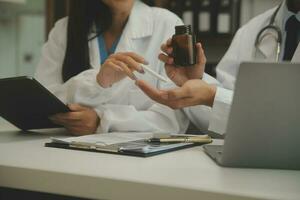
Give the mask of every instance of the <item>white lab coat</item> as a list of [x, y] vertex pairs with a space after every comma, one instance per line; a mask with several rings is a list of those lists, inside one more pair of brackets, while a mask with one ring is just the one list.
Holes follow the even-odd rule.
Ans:
[[[204, 106], [198, 106], [189, 108], [185, 110], [192, 122], [200, 128], [207, 127], [209, 126], [209, 130], [222, 134], [226, 132], [226, 127], [231, 105], [236, 78], [241, 62], [250, 61], [270, 61], [275, 62], [276, 58], [276, 48], [277, 46], [276, 39], [266, 32], [268, 36], [261, 42], [258, 49], [255, 48], [255, 40], [260, 30], [269, 24], [271, 17], [277, 8], [274, 8], [254, 18], [238, 30], [227, 52], [218, 65], [216, 70], [217, 72], [217, 81], [210, 78], [209, 80], [204, 77], [204, 80], [210, 83], [218, 85], [217, 91], [213, 107], [212, 109]], [[275, 23], [278, 27], [282, 27], [283, 14], [283, 9], [280, 9], [275, 19]], [[294, 57], [299, 57], [300, 55], [294, 55]], [[300, 45], [298, 45], [298, 49], [300, 49]]]
[[[67, 22], [67, 18], [58, 21], [49, 36], [48, 42], [44, 45], [41, 60], [36, 71], [36, 78], [40, 82], [65, 103], [77, 103], [94, 108], [102, 120], [97, 132], [128, 131], [147, 131], [156, 132], [183, 133], [187, 128], [189, 122], [182, 111], [175, 111], [163, 105], [156, 104], [143, 94], [131, 79], [127, 78], [115, 84], [110, 88], [105, 89], [99, 86], [96, 81], [96, 76], [99, 71], [101, 61], [97, 39], [90, 41], [89, 46], [90, 59], [92, 68], [81, 73], [64, 83], [62, 80], [62, 66], [65, 54], [66, 46]], [[136, 52], [148, 60], [153, 70], [165, 76], [164, 64], [158, 60], [158, 56], [161, 44], [163, 43], [174, 34], [175, 26], [182, 24], [182, 20], [172, 13], [164, 9], [150, 7], [139, 1], [136, 1], [117, 47], [116, 52]], [[162, 84], [155, 78], [147, 73], [143, 75], [136, 73], [138, 77], [159, 88], [174, 87], [173, 85]]]

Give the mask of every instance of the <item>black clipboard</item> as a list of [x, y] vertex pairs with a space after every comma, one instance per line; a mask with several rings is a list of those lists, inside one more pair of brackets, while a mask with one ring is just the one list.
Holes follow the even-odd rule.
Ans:
[[55, 128], [62, 127], [51, 122], [48, 118], [50, 116], [59, 113], [70, 112], [69, 108], [63, 103], [54, 95], [33, 78], [27, 76], [18, 77], [1, 79], [0, 80], [0, 89], [1, 93], [0, 104], [0, 116], [2, 117], [17, 127], [22, 130], [40, 129], [51, 128]]
[[[105, 153], [122, 155], [126, 156], [145, 157], [149, 157], [165, 153], [179, 150], [192, 147], [199, 146], [205, 144], [193, 143], [177, 143], [177, 145], [173, 143], [172, 144], [168, 143], [162, 143], [156, 144], [150, 143], [145, 140], [137, 140], [139, 141], [134, 141], [130, 142], [122, 143], [111, 145], [106, 146], [102, 148], [98, 148], [82, 145], [74, 145], [63, 143], [49, 142], [51, 143], [45, 143], [45, 147], [60, 148], [65, 149], [76, 150], [92, 152]], [[153, 147], [152, 151], [143, 151], [139, 148], [125, 148], [133, 145], [151, 146]], [[163, 147], [165, 148], [160, 148]]]

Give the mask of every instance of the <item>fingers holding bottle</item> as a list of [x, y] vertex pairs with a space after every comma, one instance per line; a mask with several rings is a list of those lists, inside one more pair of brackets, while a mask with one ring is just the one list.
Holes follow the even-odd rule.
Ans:
[[202, 45], [200, 42], [196, 44], [197, 52], [197, 63], [203, 65], [205, 65], [207, 61], [207, 59]]
[[196, 43], [196, 52], [197, 50], [196, 57], [196, 64], [193, 66], [189, 68], [187, 68], [188, 79], [190, 80], [193, 79], [202, 79], [204, 74], [206, 63], [207, 60], [205, 55], [204, 50], [201, 43]]
[[161, 51], [170, 56], [171, 56], [173, 52], [172, 39], [173, 38], [169, 38], [166, 42], [167, 43], [162, 44], [161, 47]]
[[[173, 55], [174, 48], [171, 46], [171, 39], [169, 39], [166, 43], [161, 46], [162, 53], [158, 56], [161, 61], [165, 63], [165, 65], [166, 71], [168, 76], [173, 80], [172, 76], [173, 77], [178, 76], [185, 76], [180, 78], [181, 80], [202, 79], [204, 73], [206, 62], [207, 61], [203, 47], [201, 43], [199, 42], [195, 44], [195, 52], [191, 54], [195, 54], [195, 63], [191, 65], [182, 66], [175, 63], [176, 58]], [[176, 73], [181, 73], [179, 74]]]

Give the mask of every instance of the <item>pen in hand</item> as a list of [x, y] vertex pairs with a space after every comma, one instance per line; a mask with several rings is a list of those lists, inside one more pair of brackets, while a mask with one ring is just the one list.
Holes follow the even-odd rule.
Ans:
[[169, 82], [169, 80], [156, 72], [150, 68], [151, 67], [145, 65], [141, 65], [141, 66], [144, 70], [145, 71], [147, 72], [151, 75], [155, 77], [164, 82]]

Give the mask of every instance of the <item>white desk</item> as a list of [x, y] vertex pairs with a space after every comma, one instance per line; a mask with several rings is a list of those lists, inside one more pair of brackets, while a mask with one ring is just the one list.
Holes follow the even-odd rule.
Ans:
[[201, 147], [197, 147], [148, 158], [140, 158], [106, 154], [49, 148], [43, 146], [45, 142], [49, 141], [49, 135], [43, 134], [24, 134], [9, 132], [0, 132], [0, 187], [5, 187], [80, 197], [96, 199], [125, 200], [146, 200], [161, 199], [180, 200], [185, 199], [194, 200], [207, 199], [211, 200], [226, 199], [234, 200], [239, 199], [300, 199], [300, 171], [269, 170], [251, 169], [232, 169], [219, 167], [204, 153]]

